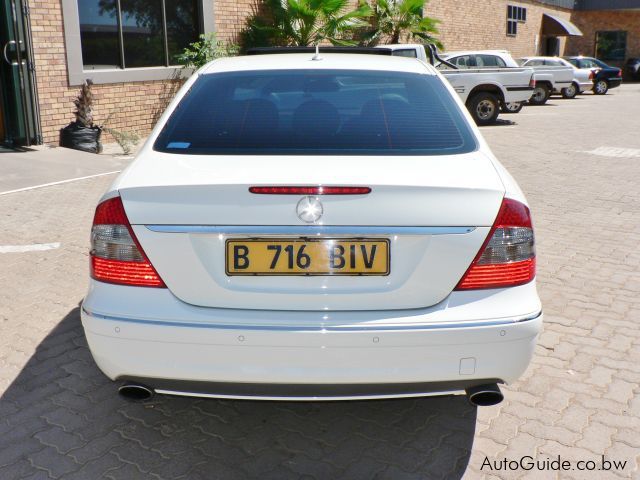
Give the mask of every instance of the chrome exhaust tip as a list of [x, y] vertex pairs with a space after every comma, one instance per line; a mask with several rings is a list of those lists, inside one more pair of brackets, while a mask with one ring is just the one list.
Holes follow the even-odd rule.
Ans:
[[488, 384], [471, 387], [465, 390], [469, 402], [475, 406], [491, 406], [499, 403], [505, 398], [498, 385], [494, 383], [495, 384]]
[[124, 398], [130, 401], [135, 402], [142, 402], [148, 400], [153, 397], [155, 393], [153, 389], [144, 385], [131, 383], [125, 383], [118, 388], [118, 393]]

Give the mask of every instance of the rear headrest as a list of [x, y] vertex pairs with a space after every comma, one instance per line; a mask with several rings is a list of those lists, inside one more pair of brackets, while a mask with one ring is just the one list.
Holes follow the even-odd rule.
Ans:
[[278, 129], [279, 117], [278, 109], [273, 102], [263, 99], [252, 99], [241, 101], [237, 100], [225, 103], [217, 108], [214, 121], [218, 130], [229, 128], [248, 131], [255, 127], [262, 129], [274, 130]]
[[292, 123], [292, 129], [297, 136], [305, 138], [320, 138], [333, 135], [336, 133], [340, 125], [340, 118], [337, 109], [330, 103], [324, 100], [313, 99], [306, 102], [297, 107], [293, 114]]

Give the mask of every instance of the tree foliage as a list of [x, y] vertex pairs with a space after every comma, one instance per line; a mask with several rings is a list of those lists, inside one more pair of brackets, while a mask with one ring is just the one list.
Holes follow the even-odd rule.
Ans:
[[424, 43], [432, 43], [442, 49], [442, 45], [435, 36], [438, 32], [437, 25], [440, 21], [423, 15], [427, 0], [371, 0], [360, 0], [359, 5], [370, 10], [369, 27], [359, 32], [360, 45], [367, 46], [374, 46], [382, 41], [393, 44], [400, 43], [405, 39], [418, 40]]
[[370, 7], [366, 4], [362, 4], [354, 9], [349, 9], [350, 0], [264, 0], [247, 22], [247, 27], [241, 34], [242, 41], [244, 48], [267, 46], [308, 46], [329, 42], [334, 45], [356, 45], [357, 41], [353, 39], [353, 31], [367, 26], [366, 20], [372, 13]]

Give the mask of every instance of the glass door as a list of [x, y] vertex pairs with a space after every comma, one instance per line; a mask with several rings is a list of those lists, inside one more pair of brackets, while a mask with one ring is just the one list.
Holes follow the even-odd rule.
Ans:
[[42, 143], [40, 125], [31, 39], [29, 10], [25, 0], [0, 0], [0, 114], [2, 115], [0, 135], [0, 142], [12, 146], [28, 146], [34, 144]]

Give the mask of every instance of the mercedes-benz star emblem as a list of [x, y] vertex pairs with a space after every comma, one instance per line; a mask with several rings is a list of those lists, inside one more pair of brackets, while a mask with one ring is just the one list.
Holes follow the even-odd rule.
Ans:
[[297, 214], [299, 218], [303, 221], [307, 223], [315, 223], [322, 217], [323, 213], [323, 209], [322, 204], [317, 197], [307, 196], [301, 199], [298, 203], [296, 209]]

